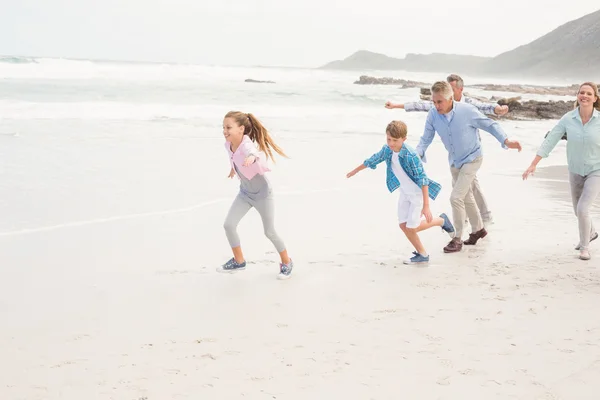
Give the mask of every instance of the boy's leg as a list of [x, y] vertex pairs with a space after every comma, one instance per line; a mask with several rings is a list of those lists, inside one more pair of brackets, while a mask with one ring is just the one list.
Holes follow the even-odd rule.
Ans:
[[406, 223], [401, 223], [400, 226], [405, 235], [410, 242], [418, 253], [426, 257], [426, 251], [421, 241], [415, 228], [408, 228]]
[[410, 196], [405, 196], [401, 204], [399, 204], [399, 219], [402, 219], [400, 226], [407, 238], [411, 243], [417, 252], [418, 253], [423, 256], [427, 256], [427, 253], [418, 235], [418, 229], [424, 221], [421, 220], [421, 213], [423, 205], [422, 195], [412, 195]]
[[444, 222], [443, 218], [439, 217], [434, 217], [431, 222], [427, 222], [426, 220], [422, 220], [420, 224], [415, 230], [417, 233], [428, 229], [432, 227], [439, 227], [443, 226]]

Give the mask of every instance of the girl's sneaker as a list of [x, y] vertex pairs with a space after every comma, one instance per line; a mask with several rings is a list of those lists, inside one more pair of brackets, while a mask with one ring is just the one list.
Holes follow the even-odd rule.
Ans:
[[[599, 238], [597, 237], [599, 236], [597, 232], [595, 232], [591, 235], [590, 242], [591, 242]], [[581, 250], [581, 246], [579, 243], [575, 248], [575, 250]]]
[[404, 261], [404, 264], [410, 265], [419, 264], [427, 264], [429, 261], [429, 256], [424, 256], [415, 251], [412, 255], [415, 255], [408, 260]]
[[278, 275], [278, 279], [288, 279], [291, 277], [291, 273], [293, 269], [293, 262], [290, 258], [290, 262], [288, 264], [280, 263], [280, 272]]
[[216, 268], [217, 272], [222, 272], [233, 273], [241, 270], [245, 270], [246, 264], [246, 260], [241, 263], [237, 263], [233, 257], [229, 261], [222, 265]]
[[444, 221], [443, 225], [442, 226], [442, 230], [449, 234], [452, 239], [455, 235], [455, 229], [453, 225], [446, 214], [442, 213], [440, 216]]
[[579, 258], [582, 260], [590, 260], [591, 258], [589, 251], [586, 249], [581, 249]]

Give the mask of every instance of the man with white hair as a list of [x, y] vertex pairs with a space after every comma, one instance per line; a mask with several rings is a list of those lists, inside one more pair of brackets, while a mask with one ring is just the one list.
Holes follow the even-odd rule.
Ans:
[[[464, 83], [463, 79], [458, 74], [451, 74], [446, 79], [451, 86], [453, 91], [453, 99], [457, 102], [467, 103], [472, 105], [484, 114], [502, 116], [508, 112], [508, 106], [481, 102], [475, 99], [463, 95]], [[492, 215], [482, 191], [477, 177], [474, 178], [472, 188], [474, 197], [481, 214], [481, 216], [485, 225], [492, 223]], [[432, 101], [423, 101], [402, 103], [397, 104], [389, 101], [384, 106], [389, 109], [399, 108], [409, 112], [421, 111], [428, 112], [433, 106]]]
[[[472, 184], [483, 161], [479, 129], [489, 132], [501, 143], [503, 148], [521, 149], [520, 142], [509, 139], [499, 123], [485, 116], [472, 105], [461, 103], [453, 100], [453, 91], [451, 85], [445, 81], [438, 81], [431, 87], [433, 107], [428, 113], [423, 134], [415, 150], [426, 163], [425, 152], [433, 140], [436, 132], [439, 136], [448, 152], [448, 158], [450, 165], [452, 177], [452, 191], [450, 199], [456, 235], [445, 248], [443, 252], [450, 253], [461, 251], [463, 243], [467, 245], [475, 245], [477, 241], [487, 235], [481, 216], [473, 195]], [[472, 229], [469, 239], [463, 242], [462, 235], [467, 215]]]

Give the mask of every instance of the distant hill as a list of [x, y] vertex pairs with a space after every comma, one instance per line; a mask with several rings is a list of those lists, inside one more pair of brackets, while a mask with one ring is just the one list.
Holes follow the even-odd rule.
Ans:
[[566, 23], [543, 36], [527, 44], [494, 57], [483, 66], [483, 71], [489, 74], [541, 76], [551, 76], [567, 78], [594, 79], [600, 78], [600, 10]]
[[386, 70], [400, 70], [424, 72], [435, 72], [452, 70], [469, 71], [476, 70], [479, 66], [484, 64], [492, 58], [466, 55], [445, 54], [441, 53], [426, 54], [415, 54], [411, 53], [407, 54], [405, 58], [393, 58], [385, 55], [364, 50], [360, 50], [353, 54], [343, 60], [333, 61], [319, 68], [324, 69], [357, 70], [373, 69]]
[[492, 58], [463, 55], [435, 53], [431, 54], [409, 54], [404, 58], [394, 58], [378, 53], [361, 50], [342, 60], [334, 61], [318, 68], [324, 69], [361, 70], [371, 69], [388, 70], [401, 70], [419, 72], [453, 72], [461, 74], [484, 75], [498, 75], [518, 77], [528, 76], [533, 77], [549, 77], [553, 78], [595, 80], [600, 79], [600, 10], [564, 24], [538, 39]]

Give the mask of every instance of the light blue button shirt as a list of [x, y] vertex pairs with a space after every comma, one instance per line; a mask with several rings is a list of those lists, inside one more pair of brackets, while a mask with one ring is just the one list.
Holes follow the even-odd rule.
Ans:
[[591, 119], [584, 126], [579, 111], [579, 106], [576, 109], [567, 113], [561, 118], [557, 124], [549, 133], [537, 152], [540, 157], [546, 158], [561, 139], [564, 133], [567, 133], [567, 159], [569, 171], [580, 176], [586, 176], [592, 172], [600, 170], [600, 112], [594, 109]]
[[508, 138], [499, 123], [485, 116], [472, 105], [454, 101], [452, 110], [447, 114], [440, 114], [434, 107], [429, 111], [426, 120], [424, 133], [415, 149], [424, 162], [426, 162], [425, 153], [437, 132], [445, 147], [448, 152], [448, 158], [450, 165], [460, 169], [466, 163], [470, 163], [482, 155], [482, 150], [479, 129], [489, 132], [500, 142], [503, 148], [508, 149], [504, 142]]

